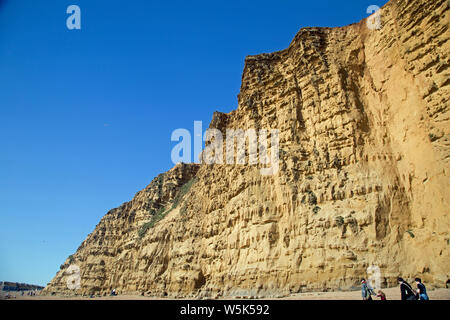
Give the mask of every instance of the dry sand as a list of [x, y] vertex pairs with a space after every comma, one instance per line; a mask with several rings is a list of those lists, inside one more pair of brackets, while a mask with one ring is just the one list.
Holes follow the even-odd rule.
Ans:
[[[18, 300], [166, 300], [158, 297], [149, 297], [137, 295], [120, 295], [113, 297], [109, 296], [103, 297], [94, 297], [94, 298], [74, 296], [73, 297], [67, 296], [43, 296], [39, 295], [35, 296], [21, 296], [20, 293], [15, 292], [11, 292], [11, 294], [16, 296], [16, 298], [11, 298]], [[361, 300], [361, 292], [359, 291], [339, 292], [321, 292], [299, 293], [278, 299], [293, 300]], [[428, 293], [430, 300], [450, 300], [450, 289], [437, 289], [433, 290], [429, 290]], [[400, 300], [400, 292], [398, 287], [382, 289], [388, 300]], [[4, 299], [5, 293], [1, 291], [0, 295], [0, 299]], [[220, 299], [237, 299], [234, 297], [226, 297]], [[379, 300], [378, 298], [374, 297], [374, 300]]]

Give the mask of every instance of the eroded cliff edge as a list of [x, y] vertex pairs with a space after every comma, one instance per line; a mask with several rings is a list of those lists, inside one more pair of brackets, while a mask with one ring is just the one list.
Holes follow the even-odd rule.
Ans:
[[[280, 169], [275, 176], [262, 176], [256, 166], [180, 164], [158, 177], [131, 201], [105, 215], [72, 257], [68, 258], [44, 292], [60, 292], [74, 294], [108, 293], [113, 287], [122, 292], [177, 296], [255, 295], [270, 296], [305, 290], [348, 289], [357, 284], [369, 265], [380, 266], [383, 285], [394, 285], [396, 276], [412, 277], [419, 274], [425, 282], [440, 287], [450, 278], [449, 233], [449, 95], [449, 3], [445, 0], [392, 0], [381, 9], [382, 29], [369, 31], [365, 21], [341, 28], [308, 28], [300, 30], [288, 48], [279, 52], [246, 57], [237, 110], [228, 114], [216, 113], [210, 126], [221, 128], [275, 128], [280, 130]], [[67, 289], [67, 266], [77, 264], [81, 271], [81, 289]]]

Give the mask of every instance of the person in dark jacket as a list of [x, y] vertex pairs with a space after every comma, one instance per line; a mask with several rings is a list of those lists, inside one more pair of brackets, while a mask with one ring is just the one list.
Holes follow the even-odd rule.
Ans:
[[412, 288], [403, 278], [399, 277], [398, 280], [399, 285], [400, 283], [401, 299], [402, 300], [417, 300], [416, 294], [414, 292]]
[[422, 282], [420, 278], [415, 278], [415, 280], [417, 287], [417, 292], [419, 296], [419, 300], [429, 300], [429, 298], [427, 294], [425, 285]]

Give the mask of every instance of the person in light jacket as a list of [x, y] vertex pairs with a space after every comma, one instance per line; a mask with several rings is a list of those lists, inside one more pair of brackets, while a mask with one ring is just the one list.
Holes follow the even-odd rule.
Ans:
[[371, 289], [366, 282], [366, 280], [362, 278], [361, 283], [362, 284], [361, 289], [362, 299], [365, 300], [372, 300], [371, 294], [372, 296], [372, 291]]

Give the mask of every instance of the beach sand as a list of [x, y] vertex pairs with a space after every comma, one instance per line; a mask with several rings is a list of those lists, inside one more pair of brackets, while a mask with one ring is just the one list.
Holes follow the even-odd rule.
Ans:
[[[53, 296], [39, 295], [34, 296], [20, 295], [20, 292], [12, 292], [9, 294], [17, 296], [10, 299], [23, 300], [168, 300], [165, 298], [136, 295], [130, 295], [106, 296], [90, 298], [91, 297], [73, 296], [61, 296], [57, 295]], [[361, 300], [361, 292], [359, 291], [337, 292], [321, 292], [299, 293], [280, 298], [270, 298], [269, 300], [283, 299], [286, 300]], [[450, 300], [450, 289], [441, 289], [428, 290], [428, 294], [431, 300]], [[387, 300], [400, 300], [400, 291], [398, 287], [386, 288], [381, 290], [386, 294]], [[244, 297], [222, 297], [219, 299], [240, 300], [248, 300]], [[5, 299], [5, 292], [0, 292], [0, 299]], [[379, 300], [379, 298], [373, 297], [374, 300]]]

